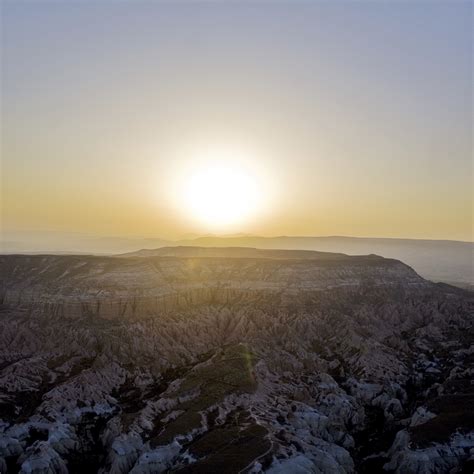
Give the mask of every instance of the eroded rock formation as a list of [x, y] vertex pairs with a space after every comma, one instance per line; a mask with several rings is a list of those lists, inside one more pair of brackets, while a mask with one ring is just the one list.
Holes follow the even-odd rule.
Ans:
[[171, 472], [196, 473], [223, 472], [319, 473], [388, 472], [405, 473], [462, 472], [474, 463], [473, 401], [474, 349], [473, 327], [474, 301], [472, 293], [426, 281], [401, 262], [374, 256], [349, 257], [341, 254], [230, 249], [169, 250], [159, 255], [107, 257], [79, 256], [0, 256], [0, 471], [27, 473], [61, 472], [142, 473]]

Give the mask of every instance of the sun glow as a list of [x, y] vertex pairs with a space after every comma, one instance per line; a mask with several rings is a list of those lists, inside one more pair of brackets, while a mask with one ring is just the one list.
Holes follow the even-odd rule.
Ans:
[[192, 215], [204, 223], [214, 227], [221, 227], [240, 223], [247, 218], [258, 204], [258, 190], [254, 179], [242, 169], [230, 164], [218, 164], [202, 169], [190, 177], [185, 194], [185, 199]]
[[196, 222], [203, 228], [214, 231], [231, 230], [241, 230], [241, 225], [247, 223], [262, 211], [267, 197], [261, 171], [259, 170], [255, 160], [250, 155], [224, 150], [208, 151], [204, 153], [191, 155], [187, 161], [183, 162], [174, 185], [174, 200], [184, 214]]

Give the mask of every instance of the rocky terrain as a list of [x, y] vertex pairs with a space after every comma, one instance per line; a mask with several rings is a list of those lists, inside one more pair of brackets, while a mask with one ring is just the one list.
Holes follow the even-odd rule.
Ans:
[[113, 257], [0, 255], [0, 472], [43, 473], [328, 473], [471, 473], [474, 468], [474, 293], [442, 284], [430, 283], [400, 261], [374, 256], [358, 256], [302, 251], [194, 248], [163, 249]]

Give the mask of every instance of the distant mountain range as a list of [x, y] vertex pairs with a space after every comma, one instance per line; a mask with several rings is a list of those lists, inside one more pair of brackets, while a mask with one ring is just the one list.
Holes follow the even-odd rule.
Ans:
[[27, 241], [12, 237], [2, 242], [2, 253], [52, 253], [57, 254], [68, 253], [117, 254], [142, 250], [178, 246], [220, 247], [248, 247], [264, 249], [311, 250], [358, 255], [376, 254], [385, 257], [398, 259], [413, 267], [421, 276], [436, 282], [444, 282], [466, 288], [474, 288], [474, 243], [458, 241], [375, 238], [365, 238], [334, 236], [322, 237], [306, 237], [290, 236], [268, 237], [242, 235], [225, 237], [209, 236], [179, 240], [118, 238], [99, 238], [76, 234], [66, 236], [47, 233], [43, 233]]

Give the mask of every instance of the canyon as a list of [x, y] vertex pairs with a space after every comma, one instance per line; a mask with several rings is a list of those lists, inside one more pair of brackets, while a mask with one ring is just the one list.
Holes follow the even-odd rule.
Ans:
[[375, 255], [349, 256], [344, 254], [298, 250], [263, 250], [252, 248], [168, 247], [113, 256], [71, 255], [0, 255], [0, 472], [43, 473], [149, 473], [170, 472], [193, 473], [464, 473], [474, 469], [474, 328], [474, 292], [426, 280], [403, 262]]

